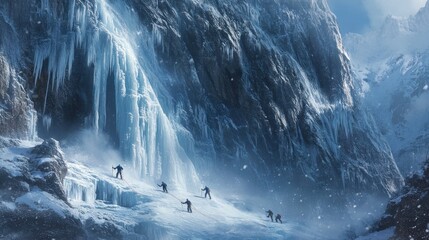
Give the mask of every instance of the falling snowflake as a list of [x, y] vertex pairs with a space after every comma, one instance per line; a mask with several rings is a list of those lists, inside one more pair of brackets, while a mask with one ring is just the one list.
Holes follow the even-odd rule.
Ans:
[[423, 90], [427, 90], [428, 89], [428, 85], [426, 84], [423, 88]]

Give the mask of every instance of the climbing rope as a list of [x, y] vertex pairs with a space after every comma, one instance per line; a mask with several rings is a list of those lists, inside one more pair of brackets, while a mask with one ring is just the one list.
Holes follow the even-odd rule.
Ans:
[[196, 208], [194, 206], [194, 210], [202, 215], [215, 221], [217, 221], [217, 219], [208, 215], [203, 213]]
[[181, 202], [181, 200], [174, 195], [175, 194], [169, 193], [167, 193], [176, 199]]
[[133, 190], [134, 190], [130, 184], [123, 178], [122, 179], [128, 186], [129, 187]]
[[[215, 221], [217, 221], [217, 219], [206, 214], [205, 214], [197, 209], [197, 208], [194, 207], [196, 206], [192, 206], [193, 211], [195, 211], [200, 214]], [[171, 193], [167, 193], [170, 194], [173, 198], [177, 199], [182, 205], [182, 201], [173, 194]]]

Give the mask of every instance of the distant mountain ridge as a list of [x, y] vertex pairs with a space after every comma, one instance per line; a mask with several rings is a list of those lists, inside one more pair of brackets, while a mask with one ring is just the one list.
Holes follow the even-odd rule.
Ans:
[[402, 18], [388, 17], [381, 28], [363, 35], [349, 35], [345, 41], [345, 45], [349, 52], [356, 72], [361, 81], [361, 91], [363, 96], [363, 102], [374, 116], [383, 133], [388, 141], [400, 169], [405, 175], [418, 170], [426, 157], [429, 144], [429, 116], [427, 111], [429, 99], [429, 73], [428, 69], [429, 63], [429, 47], [427, 40], [429, 33], [429, 2], [417, 14], [408, 18]]

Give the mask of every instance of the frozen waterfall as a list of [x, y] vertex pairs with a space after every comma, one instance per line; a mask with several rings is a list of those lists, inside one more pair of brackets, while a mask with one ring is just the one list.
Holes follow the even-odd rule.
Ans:
[[[143, 179], [157, 180], [161, 179], [171, 182], [171, 185], [181, 188], [195, 184], [198, 180], [193, 164], [178, 141], [174, 123], [170, 121], [160, 103], [152, 85], [155, 81], [160, 81], [162, 74], [152, 62], [156, 62], [153, 46], [159, 42], [158, 35], [150, 33], [141, 25], [133, 9], [129, 9], [119, 2], [114, 5], [108, 1], [103, 0], [83, 1], [70, 0], [68, 18], [66, 22], [62, 21], [48, 1], [41, 1], [40, 11], [52, 18], [58, 20], [56, 24], [52, 24], [49, 38], [39, 40], [34, 54], [34, 75], [37, 83], [45, 66], [48, 72], [48, 81], [45, 99], [49, 98], [48, 92], [55, 94], [64, 81], [70, 80], [71, 71], [80, 71], [72, 68], [76, 49], [82, 49], [85, 54], [87, 65], [94, 68], [93, 78], [88, 80], [93, 82], [93, 111], [91, 116], [92, 126], [98, 133], [106, 128], [106, 99], [111, 96], [107, 96], [107, 82], [109, 77], [113, 77], [115, 93], [116, 129], [119, 139], [119, 147], [124, 159], [131, 161], [135, 170]], [[145, 34], [144, 40], [138, 35]]]

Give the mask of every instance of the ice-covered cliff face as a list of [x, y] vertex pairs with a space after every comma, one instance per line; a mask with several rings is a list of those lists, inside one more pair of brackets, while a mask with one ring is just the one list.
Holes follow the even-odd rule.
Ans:
[[23, 74], [27, 79], [39, 117], [39, 133], [43, 136], [62, 137], [85, 126], [109, 134], [127, 161], [131, 161], [137, 172], [145, 179], [165, 179], [179, 187], [198, 182], [195, 167], [205, 179], [210, 179], [216, 171], [228, 170], [245, 177], [257, 176], [256, 180], [275, 184], [280, 190], [286, 182], [305, 187], [336, 191], [340, 189], [394, 192], [402, 181], [389, 149], [371, 120], [355, 103], [350, 66], [343, 49], [337, 25], [324, 0], [261, 1], [243, 0], [232, 3], [226, 0], [210, 1], [148, 1], [130, 0], [122, 1], [82, 0], [60, 1], [2, 1], [0, 8], [2, 15], [6, 16], [19, 40], [21, 57], [29, 58], [25, 66], [33, 69], [33, 74]]
[[35, 138], [37, 134], [36, 129], [37, 113], [33, 110], [33, 104], [26, 93], [25, 86], [25, 79], [22, 78], [21, 62], [19, 58], [20, 52], [20, 48], [18, 42], [18, 37], [11, 24], [10, 20], [2, 14], [0, 14], [0, 27], [1, 31], [0, 38], [0, 135], [30, 140]]
[[429, 116], [428, 112], [429, 92], [428, 86], [429, 82], [429, 46], [427, 42], [429, 35], [429, 3], [414, 16], [404, 19], [389, 17], [381, 28], [363, 35], [352, 35], [347, 37], [345, 43], [349, 51], [358, 76], [362, 81], [363, 103], [367, 105], [378, 123], [384, 136], [386, 136], [399, 167], [404, 174], [420, 169], [422, 161], [426, 159], [429, 140]]

